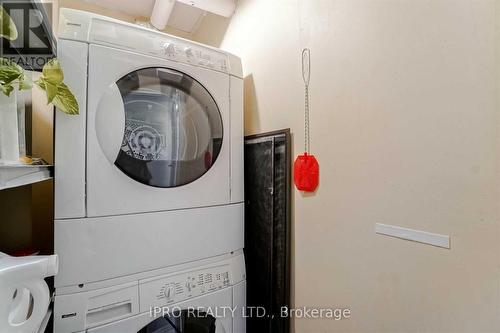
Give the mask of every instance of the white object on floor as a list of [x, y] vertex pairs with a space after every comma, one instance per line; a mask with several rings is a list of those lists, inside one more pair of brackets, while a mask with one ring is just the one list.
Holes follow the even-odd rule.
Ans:
[[39, 329], [46, 316], [50, 300], [49, 288], [43, 279], [57, 274], [58, 266], [58, 259], [56, 255], [46, 256], [36, 256], [12, 257], [0, 252], [0, 332], [5, 333], [17, 333], [38, 332]]
[[46, 314], [42, 322], [38, 331], [38, 333], [45, 333], [47, 326], [52, 314], [52, 309], [49, 309]]
[[403, 239], [417, 242], [445, 248], [450, 249], [450, 236], [446, 235], [437, 234], [424, 231], [415, 230], [397, 226], [390, 225], [377, 223], [375, 227], [375, 233], [395, 237]]

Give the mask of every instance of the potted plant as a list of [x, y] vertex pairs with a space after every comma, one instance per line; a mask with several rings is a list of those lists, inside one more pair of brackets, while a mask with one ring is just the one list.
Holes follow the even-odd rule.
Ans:
[[[45, 91], [47, 98], [47, 103], [53, 105], [60, 111], [70, 115], [75, 115], [79, 114], [79, 107], [75, 97], [69, 88], [64, 82], [64, 75], [58, 60], [55, 58], [47, 62], [43, 68], [41, 76], [33, 82], [23, 69], [17, 64], [11, 60], [4, 58], [0, 58], [0, 163], [18, 163], [20, 157], [20, 136], [23, 141], [25, 135], [19, 135], [19, 118], [23, 119], [22, 114], [24, 111], [18, 102], [19, 91], [32, 89], [33, 85]], [[12, 20], [4, 8], [0, 5], [0, 37], [10, 40], [15, 40], [18, 35], [17, 30]]]

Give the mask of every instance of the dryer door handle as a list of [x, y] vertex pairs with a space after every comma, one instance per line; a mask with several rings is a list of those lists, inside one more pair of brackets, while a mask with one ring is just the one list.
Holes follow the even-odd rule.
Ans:
[[122, 144], [125, 128], [125, 112], [123, 99], [116, 84], [112, 84], [103, 94], [97, 106], [95, 121], [96, 134], [100, 146], [107, 159], [113, 164], [116, 160]]

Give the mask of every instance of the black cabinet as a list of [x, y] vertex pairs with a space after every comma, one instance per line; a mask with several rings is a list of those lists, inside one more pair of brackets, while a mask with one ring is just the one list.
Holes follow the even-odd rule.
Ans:
[[[247, 316], [247, 332], [265, 332], [280, 333], [289, 332], [289, 318], [280, 317], [282, 307], [289, 307], [290, 299], [290, 235], [291, 229], [290, 216], [290, 193], [291, 189], [290, 180], [291, 165], [290, 130], [278, 131], [245, 137], [245, 251], [247, 271]], [[255, 316], [258, 312], [249, 313], [254, 306], [265, 310], [266, 316], [262, 317]]]

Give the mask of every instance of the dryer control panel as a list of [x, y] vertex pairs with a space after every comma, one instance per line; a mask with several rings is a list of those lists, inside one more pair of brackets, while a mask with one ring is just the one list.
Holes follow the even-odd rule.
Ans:
[[99, 44], [123, 49], [150, 55], [170, 60], [207, 68], [227, 73], [229, 70], [229, 61], [227, 55], [219, 51], [190, 42], [182, 40], [166, 34], [144, 29], [139, 27], [126, 25], [99, 19], [94, 19], [90, 31], [90, 41]]
[[224, 72], [228, 72], [228, 57], [224, 53], [199, 45], [178, 39], [165, 34], [152, 31], [145, 31], [134, 26], [120, 25], [104, 20], [94, 19], [91, 29], [91, 33], [90, 38], [92, 42], [142, 53], [152, 55], [174, 61], [181, 62], [212, 69]]
[[226, 56], [219, 52], [194, 45], [182, 44], [181, 42], [170, 39], [166, 39], [165, 37], [156, 37], [156, 48], [155, 46], [156, 55], [171, 60], [183, 62], [226, 72], [228, 71], [228, 61]]
[[230, 270], [229, 265], [225, 265], [194, 271], [188, 272], [172, 276], [167, 276], [144, 280], [139, 281], [140, 306], [139, 307], [141, 312], [145, 311], [149, 311], [151, 307], [160, 306], [165, 306], [176, 303], [211, 292], [228, 287], [232, 285]]
[[241, 60], [235, 56], [222, 50], [150, 29], [137, 25], [88, 12], [67, 8], [61, 8], [59, 22], [58, 38], [92, 43], [125, 50], [147, 54], [166, 59], [206, 68], [230, 74], [242, 79], [242, 71]]

